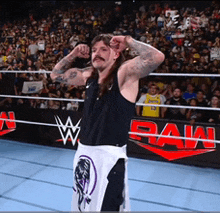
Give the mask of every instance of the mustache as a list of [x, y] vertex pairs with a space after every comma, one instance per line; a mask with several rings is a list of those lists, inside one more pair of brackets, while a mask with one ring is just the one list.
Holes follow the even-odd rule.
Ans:
[[93, 63], [96, 59], [99, 59], [105, 61], [105, 59], [99, 56], [97, 56], [93, 59]]

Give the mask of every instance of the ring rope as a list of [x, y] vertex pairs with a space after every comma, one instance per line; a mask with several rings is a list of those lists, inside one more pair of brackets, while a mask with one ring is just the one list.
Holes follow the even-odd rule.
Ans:
[[[22, 123], [26, 124], [39, 125], [45, 126], [56, 127], [61, 127], [70, 128], [74, 128], [71, 126], [61, 125], [48, 123], [36, 122], [28, 121], [20, 120], [12, 119], [0, 118], [0, 120], [6, 121], [9, 122]], [[81, 128], [79, 127], [73, 127], [79, 129]]]
[[[216, 111], [220, 111], [220, 108], [203, 107], [189, 106], [175, 105], [171, 105], [155, 104], [136, 103], [137, 106], [153, 106], [157, 107], [174, 108], [179, 108], [192, 109], [209, 110]], [[48, 100], [65, 101], [69, 101], [67, 102], [73, 101], [84, 102], [84, 100], [82, 99], [72, 99], [60, 98], [44, 97], [27, 96], [5, 95], [0, 95], [0, 97], [18, 98], [29, 99], [37, 99]]]
[[186, 77], [184, 76], [191, 77], [220, 77], [220, 74], [201, 74], [197, 73], [199, 74], [189, 73], [151, 73], [148, 75], [155, 76], [182, 76]]
[[[215, 140], [196, 138], [192, 138], [177, 136], [179, 137], [173, 136], [168, 136], [155, 134], [151, 134], [136, 132], [128, 132], [128, 134], [133, 134], [141, 136], [145, 136], [150, 137], [148, 136], [160, 137], [176, 139], [190, 140], [194, 140], [198, 141], [205, 140], [206, 142], [215, 143], [220, 143], [220, 141], [219, 140]], [[220, 74], [214, 74], [216, 75], [210, 74], [194, 74], [184, 73], [186, 74], [180, 73], [151, 73], [148, 75], [153, 76], [179, 76], [200, 77], [220, 77]], [[182, 106], [154, 104], [148, 104], [136, 103], [136, 105], [143, 106], [151, 106], [177, 108], [187, 108], [194, 109], [211, 110], [215, 110], [219, 112], [220, 108], [200, 107]], [[84, 102], [84, 100], [78, 99], [71, 99], [59, 98], [39, 97], [21, 96], [5, 95], [0, 95], [0, 97], [22, 98], [31, 99], [53, 100], [64, 101], [73, 101]], [[14, 122], [27, 124], [38, 125], [49, 126], [53, 127], [57, 127], [74, 128], [71, 126], [61, 125], [48, 123], [36, 122], [27, 121], [21, 120], [15, 120], [0, 118], [0, 120], [3, 120], [9, 122]], [[36, 73], [49, 74], [52, 72], [50, 71], [22, 71], [12, 70], [8, 71], [4, 70], [1, 70], [0, 73]], [[75, 127], [76, 129], [80, 129], [80, 127]]]
[[[191, 77], [220, 77], [220, 74], [203, 74], [197, 73], [199, 74], [191, 73], [151, 73], [148, 75], [153, 76], [181, 76], [186, 77], [184, 76]], [[45, 74], [43, 73], [48, 74], [52, 73], [52, 71], [30, 71], [26, 70], [22, 71], [12, 70], [8, 71], [10, 70], [0, 70], [0, 73], [31, 73], [35, 74], [33, 73]]]
[[5, 97], [14, 98], [29, 99], [35, 99], [50, 100], [65, 101], [73, 101], [84, 102], [84, 100], [80, 99], [74, 99], [60, 98], [44, 97], [27, 96], [23, 96], [9, 95], [0, 95], [0, 97]]
[[203, 139], [199, 138], [193, 138], [178, 136], [179, 137], [175, 136], [166, 135], [152, 134], [145, 133], [135, 132], [128, 132], [128, 134], [131, 134], [148, 137], [148, 136], [161, 137], [175, 139], [190, 140], [197, 140], [201, 141], [201, 140], [211, 143], [220, 143], [220, 141], [218, 140]]
[[189, 106], [175, 105], [171, 105], [157, 104], [159, 105], [155, 104], [148, 104], [140, 103], [136, 103], [136, 105], [143, 106], [154, 106], [159, 107], [172, 108], [176, 108], [191, 109], [196, 109], [205, 110], [220, 111], [220, 108], [204, 107]]
[[34, 74], [35, 73], [42, 74], [46, 73], [44, 74], [49, 74], [53, 72], [51, 71], [27, 71], [29, 70], [25, 71], [27, 70], [24, 71], [10, 70], [11, 71], [7, 70], [0, 70], [0, 73], [33, 73]]
[[[191, 140], [201, 141], [202, 140], [211, 143], [219, 143], [220, 145], [220, 141], [218, 140], [203, 139], [199, 138], [193, 138], [185, 137], [177, 136], [179, 137], [174, 136], [154, 134], [143, 133], [137, 132], [128, 132], [128, 134], [133, 134], [141, 136], [145, 136], [150, 137], [148, 136], [160, 137], [176, 139]], [[1, 120], [9, 122], [22, 123], [26, 124], [39, 125], [45, 126], [58, 127], [73, 128], [80, 129], [80, 127], [76, 126], [70, 126], [54, 124], [49, 123], [35, 122], [21, 120], [1, 118], [0, 119]]]

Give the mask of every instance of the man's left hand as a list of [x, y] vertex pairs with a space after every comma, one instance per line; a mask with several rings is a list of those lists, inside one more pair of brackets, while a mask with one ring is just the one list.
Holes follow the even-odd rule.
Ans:
[[121, 52], [126, 49], [127, 45], [126, 40], [126, 36], [115, 36], [111, 39], [110, 44], [110, 46], [113, 50], [117, 52]]

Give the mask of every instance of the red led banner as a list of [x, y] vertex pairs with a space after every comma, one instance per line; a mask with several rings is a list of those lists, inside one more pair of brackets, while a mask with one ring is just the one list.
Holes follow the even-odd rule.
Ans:
[[[152, 136], [140, 136], [133, 134], [130, 135], [130, 139], [132, 139], [136, 141], [138, 145], [156, 154], [161, 156], [169, 161], [187, 157], [206, 153], [215, 151], [216, 146], [214, 142], [215, 138], [215, 127], [207, 127], [205, 128], [201, 126], [194, 127], [190, 125], [184, 125], [184, 137], [189, 138], [184, 140], [177, 137], [181, 137], [181, 135], [177, 125], [174, 123], [167, 123], [159, 134], [158, 126], [155, 122], [144, 120], [132, 120], [131, 127], [131, 132], [133, 132], [159, 135], [164, 136], [174, 136], [177, 138], [171, 138]], [[197, 148], [200, 140], [201, 142], [204, 148]], [[148, 138], [148, 142], [143, 144], [143, 137]], [[190, 140], [190, 138], [198, 138], [199, 140]], [[172, 149], [167, 148], [172, 146]], [[209, 140], [213, 140], [213, 144], [211, 141]], [[208, 139], [209, 141], [205, 141]]]

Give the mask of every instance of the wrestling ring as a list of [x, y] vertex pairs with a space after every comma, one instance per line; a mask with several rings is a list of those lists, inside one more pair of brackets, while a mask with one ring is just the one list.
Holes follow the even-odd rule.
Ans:
[[[70, 211], [71, 200], [72, 196], [72, 186], [73, 174], [72, 167], [75, 150], [45, 146], [14, 141], [6, 139], [0, 139], [0, 211]], [[129, 156], [128, 163], [128, 169], [129, 191], [131, 207], [131, 211], [220, 211], [219, 203], [220, 199], [220, 188], [219, 184], [220, 178], [220, 169], [204, 168], [167, 162], [133, 158]], [[8, 95], [0, 95], [1, 98], [37, 99], [46, 100], [83, 102], [85, 100], [79, 99], [72, 99]], [[71, 126], [62, 125], [51, 123], [46, 123], [6, 118], [0, 118], [0, 120], [31, 125], [38, 125], [52, 127], [60, 127], [71, 128]], [[182, 108], [204, 110], [208, 111], [213, 110], [219, 111], [220, 108], [181, 106], [168, 105], [142, 104], [136, 104], [140, 106], [151, 106], [171, 108]], [[152, 73], [151, 76], [178, 76], [201, 77], [220, 77], [220, 75], [204, 74], [188, 74], [174, 73], [170, 74], [166, 73]], [[145, 133], [130, 131], [129, 135], [144, 136], [142, 137], [153, 136], [159, 138], [166, 138], [177, 139], [176, 136]], [[0, 73], [45, 73], [49, 74], [51, 71], [0, 71]], [[202, 141], [195, 137], [177, 136], [181, 140]], [[219, 144], [220, 140], [206, 139], [206, 143], [212, 143]]]

